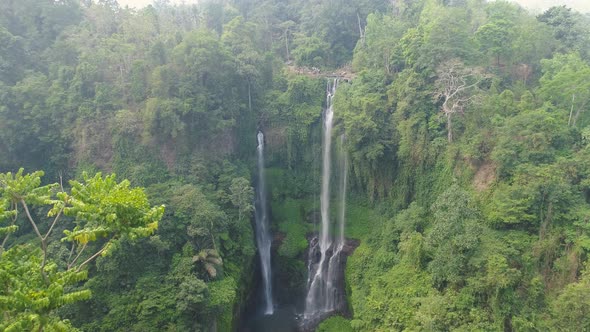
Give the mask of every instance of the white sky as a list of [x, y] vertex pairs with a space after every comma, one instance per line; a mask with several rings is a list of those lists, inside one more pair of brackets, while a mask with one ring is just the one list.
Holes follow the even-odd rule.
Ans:
[[[525, 7], [535, 11], [543, 10], [555, 5], [564, 5], [582, 12], [590, 12], [590, 0], [512, 0], [518, 3]], [[118, 3], [122, 6], [128, 5], [132, 7], [140, 8], [146, 6], [152, 2], [152, 0], [118, 0]], [[199, 0], [171, 0], [171, 2], [176, 3], [195, 3]]]
[[572, 8], [583, 13], [590, 13], [590, 0], [512, 0], [518, 3], [524, 7], [535, 11], [544, 10], [550, 7], [557, 5], [565, 5], [570, 8]]

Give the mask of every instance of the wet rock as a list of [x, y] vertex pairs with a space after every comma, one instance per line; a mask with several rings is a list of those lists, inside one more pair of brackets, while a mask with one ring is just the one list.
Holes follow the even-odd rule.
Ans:
[[[326, 255], [325, 260], [334, 260], [335, 265], [334, 278], [332, 282], [334, 293], [331, 294], [333, 298], [333, 307], [326, 311], [320, 311], [303, 318], [300, 322], [299, 330], [303, 332], [314, 331], [317, 326], [324, 320], [332, 316], [337, 315], [343, 316], [349, 318], [351, 315], [346, 297], [345, 272], [347, 259], [359, 245], [361, 241], [354, 239], [345, 239], [342, 249], [338, 252], [333, 245], [326, 250]], [[308, 251], [308, 270], [310, 276], [314, 275], [320, 267], [321, 253], [317, 234], [308, 234], [308, 240], [310, 245]], [[327, 273], [327, 264], [324, 264], [323, 269], [322, 273]], [[312, 278], [308, 276], [308, 287], [309, 289]], [[339, 256], [333, 257], [335, 253]]]

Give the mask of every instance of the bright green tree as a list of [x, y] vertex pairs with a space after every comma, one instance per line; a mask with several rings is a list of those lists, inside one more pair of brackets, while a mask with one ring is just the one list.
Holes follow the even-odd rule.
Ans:
[[[25, 222], [30, 224], [36, 237], [27, 244], [10, 244], [6, 239], [17, 225], [0, 228], [7, 235], [2, 244], [3, 251], [0, 260], [0, 307], [4, 313], [0, 318], [0, 327], [7, 331], [37, 330], [60, 331], [68, 329], [68, 323], [56, 317], [55, 308], [91, 297], [90, 291], [72, 287], [88, 277], [85, 266], [101, 255], [105, 255], [121, 239], [134, 239], [151, 235], [157, 228], [164, 211], [164, 206], [151, 207], [142, 188], [130, 188], [129, 181], [116, 182], [115, 175], [103, 176], [99, 173], [93, 177], [83, 174], [83, 182], [71, 181], [69, 193], [61, 184], [41, 185], [42, 170], [27, 174], [21, 168], [18, 172], [0, 174], [0, 200], [3, 204], [0, 215], [18, 225], [17, 214], [24, 215]], [[50, 244], [57, 244], [58, 237], [55, 233], [55, 229], [63, 229], [64, 236], [60, 241], [70, 248], [70, 254], [66, 261], [51, 257], [48, 248]]]

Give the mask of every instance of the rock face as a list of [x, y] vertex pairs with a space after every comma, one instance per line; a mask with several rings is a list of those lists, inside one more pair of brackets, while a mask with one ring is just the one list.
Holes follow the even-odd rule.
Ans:
[[[334, 275], [332, 283], [333, 293], [329, 295], [332, 297], [332, 305], [329, 311], [325, 311], [317, 312], [301, 321], [300, 327], [300, 331], [305, 332], [310, 332], [315, 330], [319, 323], [329, 317], [335, 315], [339, 315], [350, 318], [351, 314], [346, 298], [345, 271], [347, 259], [361, 243], [357, 240], [353, 239], [345, 239], [343, 247], [338, 253], [333, 246], [328, 249], [326, 253], [326, 260], [333, 260], [332, 269], [334, 270], [329, 272]], [[309, 245], [308, 260], [310, 274], [315, 272], [319, 267], [321, 256], [319, 242], [317, 234], [313, 234], [309, 239]], [[331, 257], [336, 253], [337, 257]], [[324, 269], [328, 266], [324, 264]], [[310, 281], [308, 276], [308, 278], [308, 284]], [[323, 272], [328, 273], [328, 271]]]

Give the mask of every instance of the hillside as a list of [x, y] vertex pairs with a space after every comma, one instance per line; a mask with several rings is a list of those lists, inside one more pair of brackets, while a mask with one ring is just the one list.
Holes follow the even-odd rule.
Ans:
[[158, 1], [152, 6], [132, 10], [113, 1], [0, 0], [0, 311], [0, 331], [578, 331], [590, 330], [590, 224], [590, 17], [565, 6], [532, 13], [511, 2], [476, 0], [263, 0], [199, 1], [198, 5]]

